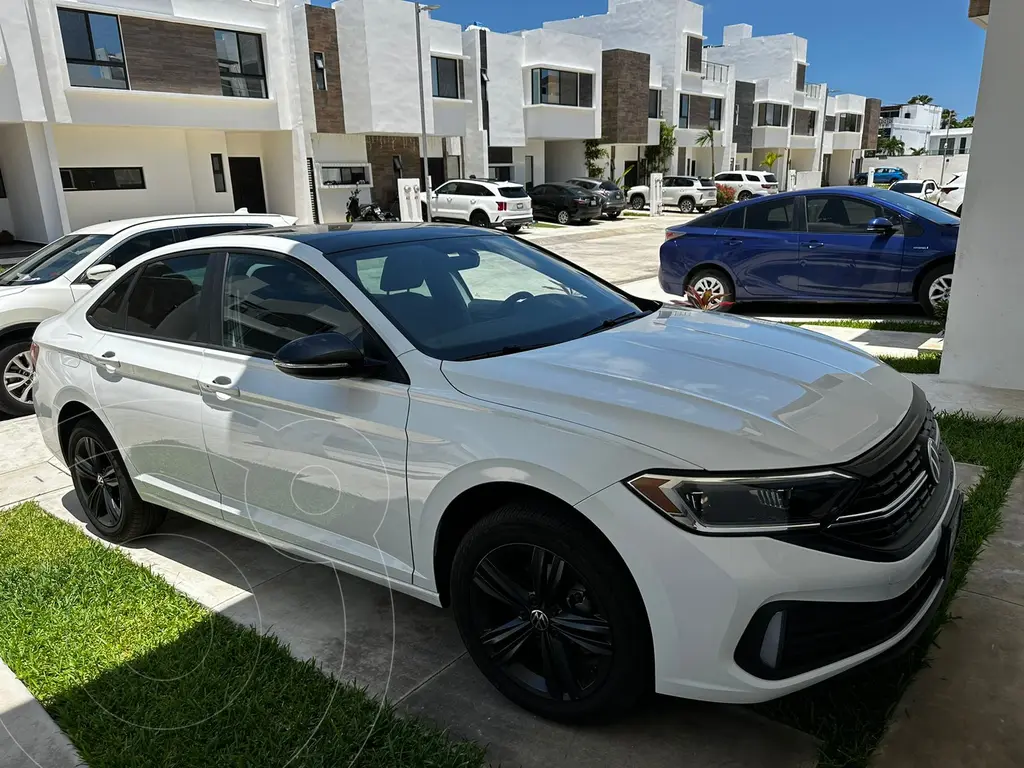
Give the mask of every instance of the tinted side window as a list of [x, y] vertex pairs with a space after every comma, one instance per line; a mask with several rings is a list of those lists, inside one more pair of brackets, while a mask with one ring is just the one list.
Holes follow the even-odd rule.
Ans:
[[455, 194], [457, 190], [457, 183], [451, 182], [442, 185], [435, 190], [433, 194], [443, 194], [448, 195]]
[[98, 263], [110, 263], [119, 268], [138, 256], [160, 247], [175, 243], [175, 229], [163, 229], [143, 233], [130, 238], [115, 248]]
[[741, 175], [736, 173], [729, 173], [725, 174], [720, 174], [715, 180], [722, 181], [732, 182], [737, 181], [741, 181], [743, 180]]
[[695, 228], [710, 229], [717, 229], [724, 226], [729, 211], [720, 211], [713, 214], [704, 216], [694, 221], [690, 226]]
[[142, 267], [128, 300], [124, 330], [130, 333], [177, 341], [195, 341], [199, 338], [200, 322], [200, 302], [209, 259], [209, 254], [190, 254], [151, 262]]
[[793, 229], [795, 202], [793, 198], [779, 201], [770, 201], [746, 207], [745, 229], [752, 230], [779, 231], [789, 231]]
[[754, 182], [760, 182], [761, 180], [760, 178], [754, 175], [750, 174], [746, 174], [745, 177], [747, 181]]
[[728, 229], [743, 229], [744, 225], [747, 208], [737, 208], [728, 209], [726, 219], [722, 227]]
[[123, 330], [124, 319], [120, 312], [124, 301], [132, 284], [137, 271], [133, 271], [118, 281], [107, 293], [102, 299], [89, 310], [87, 317], [93, 325], [100, 328], [115, 330]]
[[870, 220], [885, 216], [883, 207], [864, 200], [837, 196], [808, 196], [806, 200], [807, 228], [809, 232], [826, 233], [860, 233], [867, 234], [866, 229]]
[[313, 334], [325, 332], [341, 332], [362, 348], [362, 329], [359, 320], [325, 284], [306, 268], [270, 255], [246, 253], [228, 253], [223, 308], [223, 343], [226, 347], [248, 353], [274, 354], [286, 343]]
[[460, 183], [460, 194], [467, 195], [474, 197], [492, 197], [494, 196], [492, 192], [484, 186], [477, 184]]

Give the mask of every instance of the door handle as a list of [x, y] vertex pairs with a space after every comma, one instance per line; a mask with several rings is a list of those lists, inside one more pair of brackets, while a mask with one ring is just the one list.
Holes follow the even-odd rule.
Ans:
[[200, 382], [199, 387], [202, 392], [210, 394], [220, 395], [228, 397], [236, 397], [240, 395], [240, 391], [238, 387], [232, 385], [231, 379], [226, 376], [218, 376], [210, 382]]
[[824, 247], [824, 243], [817, 241], [811, 241], [804, 244], [809, 249], [816, 249]]
[[743, 240], [735, 238], [731, 238], [724, 243], [728, 246], [733, 246], [742, 244]]
[[99, 360], [99, 364], [112, 371], [120, 368], [121, 364], [116, 358], [116, 353], [113, 351], [107, 351], [102, 354]]

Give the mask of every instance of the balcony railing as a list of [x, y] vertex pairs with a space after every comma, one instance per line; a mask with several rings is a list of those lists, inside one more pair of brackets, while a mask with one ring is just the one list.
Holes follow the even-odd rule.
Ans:
[[703, 64], [703, 79], [709, 81], [723, 84], [728, 82], [729, 69], [729, 65], [719, 64], [705, 60]]
[[821, 98], [824, 94], [824, 84], [808, 83], [805, 86], [804, 92], [807, 97], [816, 100]]
[[958, 148], [952, 149], [929, 150], [925, 153], [929, 156], [948, 156], [970, 154], [970, 147], [963, 149]]

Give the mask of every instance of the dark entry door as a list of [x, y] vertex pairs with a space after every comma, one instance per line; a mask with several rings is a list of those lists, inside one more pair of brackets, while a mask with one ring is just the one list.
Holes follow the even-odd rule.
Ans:
[[260, 157], [229, 157], [229, 166], [233, 191], [235, 209], [247, 208], [250, 213], [267, 213]]

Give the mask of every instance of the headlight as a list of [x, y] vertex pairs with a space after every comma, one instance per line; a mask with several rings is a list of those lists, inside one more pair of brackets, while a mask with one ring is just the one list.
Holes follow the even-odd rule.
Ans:
[[832, 470], [790, 475], [736, 476], [725, 477], [647, 473], [628, 480], [627, 485], [651, 506], [677, 524], [695, 532], [709, 534], [760, 534], [819, 527], [849, 497], [859, 484], [857, 478]]

